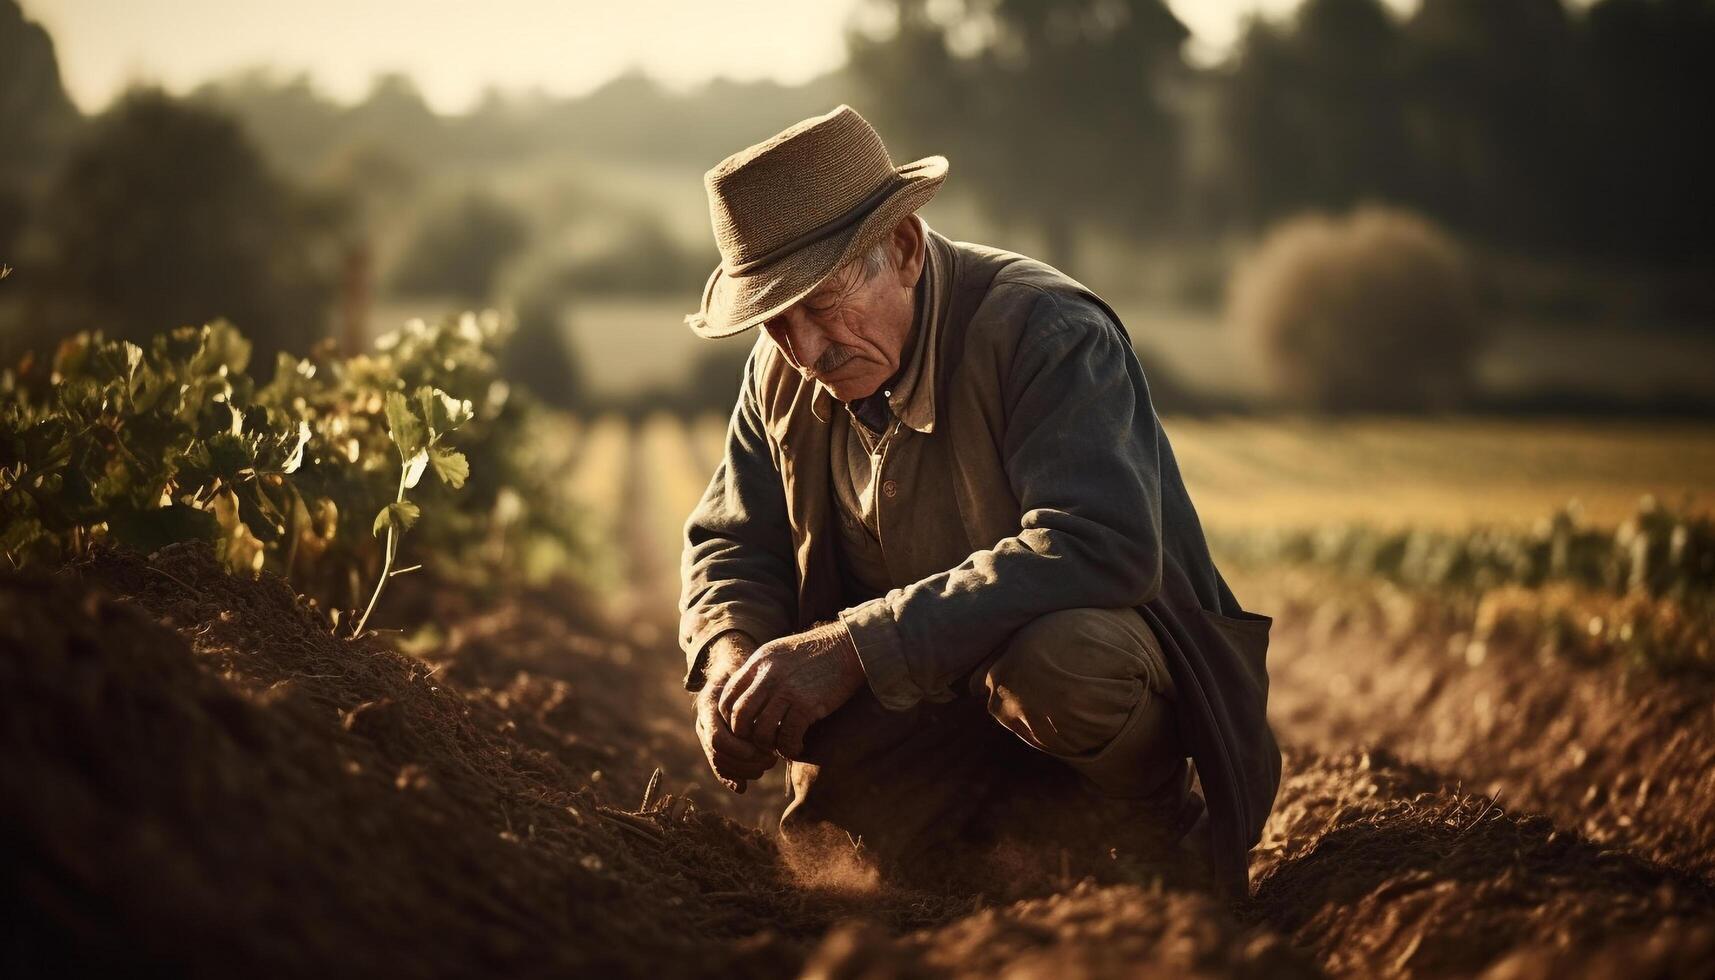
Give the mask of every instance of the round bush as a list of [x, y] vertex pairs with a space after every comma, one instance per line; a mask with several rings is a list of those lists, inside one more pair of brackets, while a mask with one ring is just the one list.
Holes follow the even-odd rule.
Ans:
[[1313, 214], [1291, 219], [1274, 228], [1235, 274], [1229, 291], [1229, 318], [1261, 354], [1274, 393], [1284, 401], [1300, 407], [1329, 411], [1450, 409], [1469, 397], [1481, 335], [1470, 273], [1455, 241], [1427, 220], [1407, 211], [1365, 206], [1344, 217]]

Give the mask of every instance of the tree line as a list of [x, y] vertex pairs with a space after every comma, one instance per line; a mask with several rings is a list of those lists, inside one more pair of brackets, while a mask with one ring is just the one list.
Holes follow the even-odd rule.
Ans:
[[[953, 159], [958, 184], [997, 221], [1033, 227], [1050, 260], [1065, 263], [1086, 231], [1144, 242], [1250, 236], [1295, 214], [1385, 202], [1427, 215], [1466, 239], [1512, 252], [1646, 269], [1696, 269], [1715, 252], [1714, 161], [1703, 134], [1704, 94], [1715, 89], [1715, 0], [1601, 0], [1577, 9], [1559, 0], [1425, 0], [1407, 16], [1375, 0], [1308, 0], [1284, 20], [1255, 20], [1224, 64], [1195, 68], [1187, 58], [1188, 31], [1162, 0], [870, 0], [848, 36], [849, 65], [803, 86], [721, 82], [681, 95], [629, 75], [579, 99], [493, 94], [461, 117], [435, 114], [405, 76], [383, 76], [363, 102], [344, 107], [319, 94], [307, 80], [254, 74], [209, 83], [185, 99], [142, 90], [85, 119], [64, 94], [50, 37], [11, 0], [0, 3], [0, 261], [19, 270], [0, 287], [0, 350], [10, 361], [22, 342], [95, 326], [126, 337], [225, 315], [244, 325], [263, 350], [296, 349], [333, 328], [332, 310], [363, 227], [416, 191], [424, 167], [475, 174], [496, 163], [566, 150], [700, 168], [793, 120], [848, 100], [881, 126], [897, 159], [942, 152]], [[401, 284], [440, 283], [478, 303], [491, 298], [497, 265], [528, 246], [517, 216], [463, 197], [428, 215], [397, 273]], [[576, 289], [694, 290], [709, 259], [649, 225], [604, 265], [544, 271], [538, 279]], [[563, 290], [557, 285], [536, 297], [546, 322]]]
[[1406, 17], [1377, 0], [1307, 0], [1284, 21], [1253, 20], [1227, 63], [1197, 71], [1185, 59], [1188, 31], [1162, 0], [870, 0], [870, 20], [884, 26], [851, 33], [851, 68], [872, 96], [878, 123], [917, 150], [947, 153], [998, 212], [1037, 224], [1048, 243], [1064, 241], [1073, 224], [1101, 225], [1144, 237], [1256, 230], [1297, 212], [1379, 202], [1412, 207], [1469, 236], [1506, 248], [1644, 264], [1689, 263], [1715, 255], [1715, 157], [1705, 139], [1708, 93], [1715, 90], [1715, 3], [1710, 0], [1599, 0], [1581, 11], [1559, 0], [1424, 0]]

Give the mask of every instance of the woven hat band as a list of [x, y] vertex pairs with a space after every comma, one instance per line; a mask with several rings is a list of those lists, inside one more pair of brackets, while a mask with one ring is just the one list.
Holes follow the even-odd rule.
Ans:
[[759, 256], [737, 264], [725, 264], [724, 270], [728, 276], [742, 277], [809, 244], [829, 238], [859, 223], [875, 210], [887, 197], [907, 181], [895, 172], [891, 172], [888, 178], [855, 206], [830, 221], [809, 230]]

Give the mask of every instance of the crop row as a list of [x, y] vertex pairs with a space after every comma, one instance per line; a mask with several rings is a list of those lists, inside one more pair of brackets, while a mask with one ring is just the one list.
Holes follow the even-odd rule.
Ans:
[[[541, 465], [539, 448], [552, 421], [515, 394], [499, 376], [495, 355], [507, 332], [498, 317], [467, 314], [432, 325], [415, 320], [381, 338], [372, 352], [342, 358], [327, 344], [303, 358], [281, 353], [266, 384], [248, 373], [251, 346], [235, 327], [222, 322], [162, 334], [145, 347], [88, 333], [66, 339], [48, 365], [28, 361], [0, 375], [0, 556], [15, 567], [53, 564], [102, 542], [148, 551], [176, 541], [206, 539], [234, 571], [274, 570], [333, 611], [363, 609], [393, 568], [398, 543], [413, 526], [414, 551], [449, 574], [479, 580], [529, 565], [518, 558], [543, 553], [543, 543], [573, 540], [559, 474]], [[574, 548], [566, 542], [547, 549], [569, 560]]]
[[1506, 585], [1533, 587], [1559, 582], [1620, 593], [1635, 592], [1661, 597], [1690, 597], [1715, 592], [1715, 521], [1706, 515], [1675, 513], [1646, 495], [1631, 516], [1614, 528], [1591, 527], [1580, 521], [1576, 504], [1569, 504], [1527, 529], [1485, 528], [1454, 532], [1426, 528], [1380, 529], [1359, 524], [1305, 529], [1263, 529], [1211, 534], [1212, 544], [1222, 555], [1244, 565], [1314, 564], [1362, 577], [1378, 577], [1414, 586], [1488, 589]]

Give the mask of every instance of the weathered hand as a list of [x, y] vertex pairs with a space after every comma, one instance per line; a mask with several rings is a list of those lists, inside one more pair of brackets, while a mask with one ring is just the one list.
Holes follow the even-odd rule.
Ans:
[[776, 764], [776, 756], [771, 752], [762, 750], [733, 734], [717, 708], [718, 701], [736, 671], [754, 647], [754, 642], [740, 634], [731, 632], [712, 644], [706, 675], [708, 679], [695, 698], [695, 729], [711, 769], [724, 786], [736, 793], [744, 793], [750, 780], [758, 779]]
[[834, 711], [862, 687], [866, 679], [854, 645], [844, 624], [837, 621], [801, 633], [773, 640], [756, 649], [726, 685], [719, 698], [719, 713], [734, 734], [748, 741], [759, 750], [795, 758], [802, 752], [804, 736], [809, 726]]

